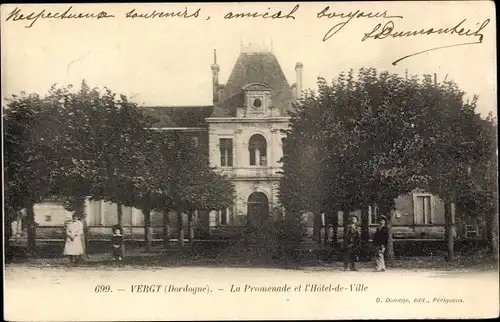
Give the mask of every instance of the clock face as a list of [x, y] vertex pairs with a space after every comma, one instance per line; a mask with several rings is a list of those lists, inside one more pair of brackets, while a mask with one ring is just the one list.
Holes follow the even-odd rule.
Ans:
[[260, 108], [262, 106], [262, 102], [260, 98], [255, 98], [252, 103], [252, 107], [255, 109]]

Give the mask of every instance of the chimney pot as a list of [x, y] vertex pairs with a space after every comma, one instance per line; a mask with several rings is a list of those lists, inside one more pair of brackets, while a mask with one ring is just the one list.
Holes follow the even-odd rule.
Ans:
[[212, 73], [213, 93], [213, 102], [214, 104], [218, 102], [219, 100], [220, 95], [219, 80], [219, 73], [220, 69], [218, 65], [217, 64], [217, 60], [216, 51], [214, 48], [214, 62], [211, 66]]
[[296, 89], [295, 87], [296, 93], [296, 99], [300, 99], [302, 95], [302, 75], [303, 65], [301, 62], [297, 62], [295, 66], [296, 76]]

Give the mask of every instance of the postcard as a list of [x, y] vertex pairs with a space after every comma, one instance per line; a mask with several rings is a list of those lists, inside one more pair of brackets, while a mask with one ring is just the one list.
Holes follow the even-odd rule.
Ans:
[[11, 321], [122, 321], [364, 319], [494, 318], [499, 316], [496, 16], [493, 1], [382, 1], [378, 2], [341, 2], [9, 4], [1, 5], [4, 264], [4, 319]]

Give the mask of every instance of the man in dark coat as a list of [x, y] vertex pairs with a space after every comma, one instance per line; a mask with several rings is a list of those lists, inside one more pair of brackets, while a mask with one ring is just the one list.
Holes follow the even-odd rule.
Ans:
[[356, 226], [357, 222], [357, 217], [353, 216], [350, 219], [350, 223], [346, 231], [344, 245], [345, 245], [344, 254], [344, 270], [347, 271], [349, 270], [349, 266], [351, 271], [357, 271], [355, 264], [358, 259], [358, 255], [360, 240], [360, 235]]
[[384, 254], [386, 249], [389, 235], [388, 233], [388, 229], [386, 225], [386, 221], [387, 221], [385, 216], [381, 216], [379, 219], [379, 226], [376, 231], [373, 240], [373, 244], [375, 247], [375, 262], [376, 266], [375, 270], [378, 272], [382, 272], [386, 270]]

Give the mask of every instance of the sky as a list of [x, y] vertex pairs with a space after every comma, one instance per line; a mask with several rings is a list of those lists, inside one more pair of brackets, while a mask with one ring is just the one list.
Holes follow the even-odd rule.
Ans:
[[[479, 94], [478, 111], [485, 115], [491, 111], [496, 114], [496, 23], [493, 2], [442, 1], [438, 2], [302, 3], [287, 2], [283, 3], [155, 4], [74, 4], [69, 13], [106, 11], [115, 18], [91, 19], [60, 19], [14, 20], [11, 14], [17, 6], [25, 17], [33, 12], [33, 17], [42, 10], [63, 13], [72, 5], [1, 5], [2, 67], [2, 94], [4, 99], [22, 91], [45, 94], [53, 83], [78, 85], [83, 78], [93, 87], [107, 86], [115, 92], [129, 96], [132, 100], [144, 105], [212, 105], [211, 66], [213, 62], [213, 50], [217, 49], [217, 58], [220, 69], [220, 83], [226, 82], [243, 45], [251, 43], [272, 48], [290, 85], [296, 81], [294, 68], [297, 61], [303, 62], [303, 89], [315, 89], [318, 76], [330, 80], [336, 78], [339, 72], [362, 67], [371, 67], [399, 74], [436, 74], [438, 81], [453, 80], [466, 92], [468, 98]], [[394, 66], [392, 62], [404, 56], [437, 47], [479, 41], [479, 36], [460, 36], [456, 33], [362, 40], [364, 35], [369, 33], [379, 24], [393, 23], [395, 32], [454, 27], [465, 19], [460, 26], [473, 33], [484, 23], [482, 43], [445, 48], [431, 51], [404, 59]], [[133, 9], [138, 13], [185, 11], [190, 15], [200, 9], [197, 18], [126, 18], [126, 13]], [[275, 13], [281, 9], [283, 17], [297, 5], [297, 10], [287, 19], [240, 18], [224, 19], [228, 13]], [[355, 17], [350, 20], [346, 15], [358, 11], [380, 16], [372, 18]], [[327, 40], [323, 39], [328, 30], [342, 22], [347, 23]], [[337, 15], [331, 18], [316, 15], [328, 6], [326, 13]]]

